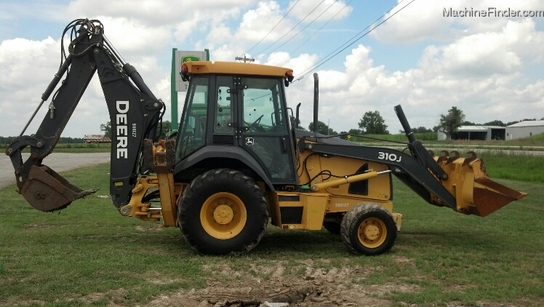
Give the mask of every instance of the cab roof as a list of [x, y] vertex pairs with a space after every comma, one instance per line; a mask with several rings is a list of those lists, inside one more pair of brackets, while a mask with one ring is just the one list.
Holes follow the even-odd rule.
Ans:
[[281, 67], [250, 63], [232, 62], [224, 62], [218, 61], [214, 62], [208, 61], [189, 61], [182, 64], [187, 65], [187, 74], [222, 74], [245, 75], [270, 76], [281, 77], [292, 76], [292, 69]]

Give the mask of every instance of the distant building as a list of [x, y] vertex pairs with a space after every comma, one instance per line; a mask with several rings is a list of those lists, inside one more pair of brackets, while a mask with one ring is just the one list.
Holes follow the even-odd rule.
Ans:
[[[505, 140], [506, 132], [506, 128], [501, 126], [460, 126], [456, 132], [452, 134], [452, 139], [455, 140]], [[446, 140], [446, 136], [443, 132], [438, 132], [438, 140]]]
[[539, 120], [535, 121], [523, 121], [506, 127], [506, 140], [512, 140], [522, 138], [530, 137], [539, 134], [544, 133], [544, 120]]
[[90, 135], [85, 135], [84, 138], [85, 142], [88, 143], [111, 143], [111, 139], [108, 137], [104, 135], [101, 135], [94, 134]]

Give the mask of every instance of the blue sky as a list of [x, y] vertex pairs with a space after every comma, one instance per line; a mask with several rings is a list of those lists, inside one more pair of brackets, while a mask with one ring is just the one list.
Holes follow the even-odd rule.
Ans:
[[[544, 117], [544, 79], [542, 75], [544, 55], [544, 17], [444, 17], [443, 9], [488, 11], [493, 6], [499, 10], [544, 11], [544, 6], [538, 1], [497, 1], [441, 0], [366, 1], [302, 0], [283, 1], [223, 0], [180, 1], [153, 0], [143, 1], [117, 0], [73, 1], [33, 0], [11, 1], [1, 0], [0, 28], [0, 136], [17, 136], [40, 101], [40, 96], [56, 71], [60, 57], [60, 35], [67, 24], [77, 18], [96, 18], [103, 22], [106, 34], [125, 60], [136, 67], [155, 94], [170, 105], [170, 65], [172, 48], [183, 50], [210, 49], [211, 59], [231, 61], [247, 52], [260, 63], [292, 67], [296, 77], [305, 72], [307, 76], [288, 88], [288, 98], [292, 107], [302, 101], [302, 125], [307, 127], [312, 118], [312, 72], [319, 72], [321, 84], [320, 120], [327, 123], [336, 131], [346, 131], [357, 126], [366, 111], [379, 111], [392, 133], [398, 133], [400, 126], [393, 110], [394, 105], [401, 104], [412, 126], [432, 128], [449, 108], [456, 106], [464, 111], [467, 120], [481, 124], [496, 119], [504, 122]], [[109, 119], [99, 83], [93, 80], [63, 134], [72, 137], [100, 133], [100, 125]], [[397, 6], [393, 12], [406, 5], [404, 9], [370, 33], [316, 69], [311, 69], [342, 45], [376, 21], [383, 21], [382, 14]], [[32, 134], [43, 117], [43, 111], [25, 134]], [[171, 119], [169, 110], [164, 119]]]

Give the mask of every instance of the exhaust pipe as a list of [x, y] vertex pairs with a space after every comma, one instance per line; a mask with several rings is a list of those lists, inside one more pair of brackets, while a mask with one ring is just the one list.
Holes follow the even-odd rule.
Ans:
[[313, 120], [314, 136], [317, 136], [318, 127], [318, 118], [319, 98], [319, 78], [317, 73], [313, 73], [314, 81], [314, 101]]

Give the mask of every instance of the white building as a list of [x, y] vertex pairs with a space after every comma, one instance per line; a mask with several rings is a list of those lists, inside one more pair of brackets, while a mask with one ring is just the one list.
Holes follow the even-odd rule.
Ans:
[[544, 133], [544, 120], [539, 120], [535, 121], [525, 121], [514, 124], [506, 127], [506, 140], [510, 140], [528, 137], [539, 134]]
[[[457, 131], [452, 135], [452, 139], [457, 140], [504, 140], [506, 133], [506, 128], [501, 126], [462, 126], [457, 129]], [[443, 132], [438, 132], [438, 140], [446, 140], [446, 136]]]

